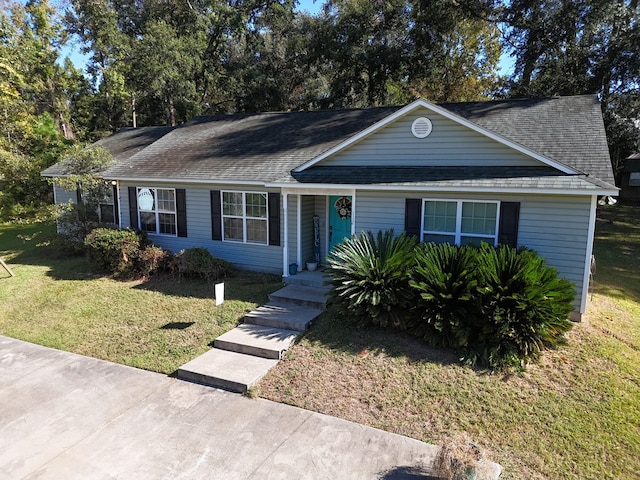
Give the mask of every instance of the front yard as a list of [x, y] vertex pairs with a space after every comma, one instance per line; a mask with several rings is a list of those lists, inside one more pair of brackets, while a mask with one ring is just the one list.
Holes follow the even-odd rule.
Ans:
[[215, 338], [241, 323], [245, 313], [267, 301], [268, 294], [281, 286], [281, 278], [277, 276], [240, 272], [225, 281], [225, 304], [215, 307], [212, 284], [198, 279], [175, 279], [168, 275], [157, 276], [148, 281], [118, 281], [95, 273], [84, 257], [71, 257], [60, 254], [52, 242], [54, 226], [39, 224], [26, 226], [0, 225], [0, 254], [10, 266], [16, 276], [12, 278], [0, 267], [0, 334], [51, 347], [162, 373], [170, 374], [183, 364], [208, 350]]
[[[452, 352], [428, 347], [405, 334], [378, 329], [355, 327], [335, 312], [327, 312], [256, 389], [258, 396], [299, 406], [438, 444], [453, 432], [465, 431], [480, 445], [492, 451], [490, 457], [505, 467], [504, 479], [616, 479], [640, 477], [640, 227], [638, 208], [618, 206], [599, 212], [595, 255], [599, 262], [588, 316], [568, 334], [569, 345], [545, 354], [541, 363], [521, 374], [495, 375], [459, 365]], [[207, 350], [214, 337], [236, 326], [246, 311], [267, 300], [267, 294], [281, 286], [278, 276], [241, 273], [226, 282], [227, 303], [215, 308], [210, 283], [160, 276], [148, 282], [115, 280], [95, 274], [83, 257], [62, 257], [51, 242], [54, 228], [50, 225], [17, 226], [0, 224], [0, 254], [17, 275], [11, 279], [0, 267], [0, 334], [124, 364], [170, 374], [182, 364]]]

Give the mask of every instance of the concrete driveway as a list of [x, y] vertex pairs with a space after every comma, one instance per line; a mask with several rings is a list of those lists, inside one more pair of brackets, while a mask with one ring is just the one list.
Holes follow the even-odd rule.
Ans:
[[39, 346], [0, 336], [0, 479], [304, 479], [425, 479], [437, 448], [412, 439], [297, 408], [260, 399], [254, 400], [239, 395], [170, 378], [166, 376]]

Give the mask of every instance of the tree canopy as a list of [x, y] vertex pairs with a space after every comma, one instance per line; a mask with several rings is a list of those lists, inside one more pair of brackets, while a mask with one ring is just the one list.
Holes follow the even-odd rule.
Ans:
[[[91, 142], [126, 125], [176, 125], [200, 114], [340, 108], [404, 104], [419, 96], [434, 102], [483, 100], [504, 97], [598, 94], [602, 103], [614, 166], [638, 147], [638, 133], [632, 122], [640, 117], [640, 10], [637, 0], [325, 0], [317, 15], [301, 13], [295, 0], [70, 0], [3, 1], [0, 13], [0, 167], [0, 216], [15, 215], [46, 198], [47, 185], [38, 176], [39, 171], [64, 157], [71, 142]], [[78, 41], [89, 60], [83, 72], [62, 55], [68, 41]], [[513, 60], [514, 71], [503, 75], [499, 69], [501, 58]]]

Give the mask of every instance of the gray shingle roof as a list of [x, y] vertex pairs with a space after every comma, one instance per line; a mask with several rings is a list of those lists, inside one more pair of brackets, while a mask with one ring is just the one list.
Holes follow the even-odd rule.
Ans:
[[[158, 126], [153, 127], [129, 128], [120, 129], [115, 133], [92, 144], [94, 146], [100, 145], [109, 151], [114, 158], [116, 164], [125, 162], [131, 157], [153, 143], [172, 130], [174, 127]], [[62, 161], [46, 169], [42, 172], [42, 176], [63, 176], [68, 174], [67, 163]]]
[[600, 104], [595, 95], [576, 96], [530, 99], [516, 99], [497, 101], [441, 104], [441, 106], [489, 130], [526, 147], [549, 158], [563, 163], [613, 185], [614, 181]]
[[110, 178], [152, 178], [163, 179], [269, 182], [288, 174], [290, 170], [331, 148], [392, 113], [398, 107], [384, 108], [300, 112], [226, 115], [198, 118], [176, 129], [135, 156], [125, 165], [114, 166], [104, 173]]
[[[345, 141], [402, 107], [384, 107], [380, 108], [299, 112], [225, 115], [198, 118], [172, 131], [128, 159], [108, 169], [105, 173], [106, 178], [128, 179], [229, 182], [299, 182], [290, 175], [292, 170]], [[590, 176], [575, 176], [563, 183], [577, 188], [602, 184], [598, 179], [610, 184], [605, 186], [610, 189], [614, 183], [599, 103], [594, 95], [555, 98], [443, 104], [439, 105], [495, 133], [558, 162], [568, 165]], [[507, 183], [507, 179], [474, 179], [474, 181]], [[361, 180], [368, 177], [365, 173], [359, 172]]]
[[565, 175], [550, 167], [432, 167], [428, 168], [412, 167], [383, 167], [315, 166], [302, 172], [294, 173], [291, 182], [319, 184], [331, 184], [391, 186], [445, 188], [459, 187], [505, 189], [534, 189], [557, 190], [593, 189], [593, 187], [610, 188], [606, 183], [583, 175]]

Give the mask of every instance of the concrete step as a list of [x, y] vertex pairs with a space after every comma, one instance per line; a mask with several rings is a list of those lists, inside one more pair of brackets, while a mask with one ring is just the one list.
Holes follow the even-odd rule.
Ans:
[[279, 360], [262, 358], [218, 349], [214, 348], [182, 366], [178, 370], [178, 379], [190, 381], [235, 392], [246, 393], [249, 387], [254, 385], [272, 368], [277, 364]]
[[287, 285], [279, 290], [270, 294], [269, 298], [273, 302], [281, 304], [290, 304], [317, 309], [324, 309], [326, 304], [326, 298], [330, 288], [328, 287], [314, 287], [295, 285]]
[[283, 282], [287, 285], [297, 285], [315, 287], [324, 287], [331, 284], [332, 279], [328, 274], [318, 270], [311, 272], [304, 270], [294, 275], [292, 275], [283, 278]]
[[263, 326], [254, 324], [242, 324], [237, 327], [214, 339], [214, 348], [271, 359], [281, 359], [285, 351], [292, 345], [299, 334], [299, 331], [288, 330]]
[[302, 332], [306, 330], [311, 322], [322, 313], [322, 309], [304, 307], [291, 304], [280, 304], [271, 302], [245, 315], [244, 319], [246, 323], [298, 331]]

